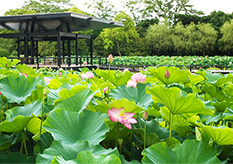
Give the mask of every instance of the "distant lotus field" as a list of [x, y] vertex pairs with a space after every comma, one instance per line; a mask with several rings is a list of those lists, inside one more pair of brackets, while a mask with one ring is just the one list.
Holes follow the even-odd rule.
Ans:
[[[213, 73], [204, 69], [199, 69], [196, 73], [192, 73], [188, 70], [172, 66], [148, 67], [140, 72], [134, 73], [126, 69], [122, 71], [116, 70], [107, 70], [82, 68], [78, 71], [70, 70], [52, 70], [48, 68], [33, 69], [25, 64], [21, 65], [17, 59], [11, 60], [4, 58], [0, 58], [0, 94], [1, 98], [0, 111], [0, 163], [95, 163], [108, 163], [112, 164], [119, 163], [151, 163], [233, 163], [233, 75], [229, 74]], [[201, 61], [204, 63], [217, 62], [229, 65], [232, 59], [228, 57], [214, 58]], [[111, 56], [108, 58], [109, 68], [118, 62], [127, 62]], [[178, 57], [164, 59], [168, 64], [184, 62]], [[199, 57], [187, 58], [187, 64], [199, 62]], [[158, 58], [154, 57], [157, 64], [161, 64]], [[154, 61], [144, 59], [149, 63]], [[135, 57], [139, 61], [141, 57]]]

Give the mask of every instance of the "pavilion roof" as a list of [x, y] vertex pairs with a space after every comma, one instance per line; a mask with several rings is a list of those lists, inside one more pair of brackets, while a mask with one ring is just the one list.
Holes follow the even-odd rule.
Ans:
[[34, 33], [39, 32], [37, 33], [46, 32], [55, 32], [59, 31], [64, 32], [71, 32], [78, 31], [93, 30], [107, 28], [120, 27], [124, 26], [123, 23], [110, 21], [90, 16], [74, 13], [70, 12], [66, 12], [64, 13], [60, 13], [38, 14], [26, 15], [4, 16], [0, 16], [0, 29], [6, 29], [25, 32], [32, 33]]

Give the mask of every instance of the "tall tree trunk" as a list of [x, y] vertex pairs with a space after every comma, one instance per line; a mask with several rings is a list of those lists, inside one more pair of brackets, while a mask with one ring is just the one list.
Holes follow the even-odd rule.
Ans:
[[123, 56], [122, 55], [120, 51], [120, 46], [118, 41], [116, 42], [117, 44], [117, 49], [119, 56]]

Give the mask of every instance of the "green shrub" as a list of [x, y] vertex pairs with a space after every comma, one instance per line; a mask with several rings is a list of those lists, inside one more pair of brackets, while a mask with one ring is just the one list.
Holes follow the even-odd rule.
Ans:
[[9, 57], [10, 53], [8, 50], [4, 49], [0, 49], [0, 57]]

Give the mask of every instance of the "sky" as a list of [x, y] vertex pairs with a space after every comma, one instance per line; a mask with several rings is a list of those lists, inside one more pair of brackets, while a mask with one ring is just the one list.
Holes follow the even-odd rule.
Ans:
[[[194, 5], [194, 9], [203, 11], [206, 15], [209, 15], [212, 11], [216, 10], [216, 11], [220, 10], [226, 13], [231, 14], [233, 11], [233, 6], [232, 8], [233, 1], [231, 0], [190, 0], [189, 4]], [[5, 12], [11, 9], [21, 8], [25, 0], [0, 0], [0, 16], [3, 16]], [[80, 9], [88, 12], [86, 6], [83, 4], [89, 0], [71, 0], [71, 4], [72, 3]], [[114, 2], [118, 2], [117, 0]]]

